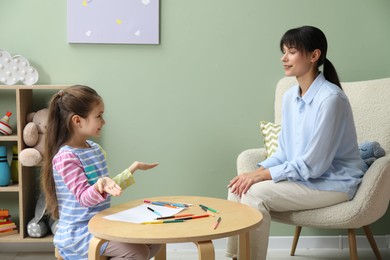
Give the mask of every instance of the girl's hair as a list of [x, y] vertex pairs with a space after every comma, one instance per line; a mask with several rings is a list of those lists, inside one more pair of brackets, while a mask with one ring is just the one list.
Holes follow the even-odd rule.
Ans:
[[59, 150], [61, 146], [65, 144], [72, 136], [74, 132], [72, 126], [72, 116], [77, 115], [85, 119], [96, 104], [103, 102], [102, 99], [95, 90], [89, 87], [80, 85], [76, 85], [60, 91], [53, 95], [49, 104], [49, 112], [47, 126], [47, 130], [45, 142], [45, 147], [44, 158], [41, 177], [41, 185], [46, 197], [46, 207], [49, 214], [56, 218], [59, 218], [57, 199], [52, 166], [52, 161], [55, 155]]
[[342, 88], [336, 71], [334, 67], [330, 61], [326, 58], [327, 50], [327, 40], [324, 33], [319, 29], [315, 27], [311, 26], [304, 26], [288, 30], [283, 36], [280, 42], [280, 48], [283, 52], [283, 46], [286, 46], [290, 48], [295, 48], [299, 51], [303, 53], [312, 52], [317, 49], [321, 50], [321, 55], [317, 63], [317, 68], [323, 65], [323, 69], [324, 77], [329, 81], [333, 83]]

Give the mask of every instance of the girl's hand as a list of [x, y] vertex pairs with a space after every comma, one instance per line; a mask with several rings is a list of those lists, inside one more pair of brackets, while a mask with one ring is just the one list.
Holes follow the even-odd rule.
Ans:
[[134, 174], [135, 171], [138, 170], [148, 170], [154, 168], [160, 164], [156, 163], [147, 163], [135, 161], [129, 168], [130, 172]]
[[104, 192], [105, 192], [113, 196], [118, 196], [120, 195], [122, 191], [121, 187], [117, 184], [116, 185], [115, 181], [108, 177], [103, 177], [98, 179], [94, 186], [97, 191], [102, 194]]

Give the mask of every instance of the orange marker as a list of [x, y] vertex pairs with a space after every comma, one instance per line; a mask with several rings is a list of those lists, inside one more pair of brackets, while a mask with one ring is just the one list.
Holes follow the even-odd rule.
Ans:
[[195, 215], [193, 214], [182, 214], [180, 215], [175, 215], [163, 217], [156, 218], [157, 220], [166, 219], [175, 218], [179, 218], [191, 216]]
[[207, 217], [211, 216], [209, 214], [205, 214], [203, 215], [198, 215], [186, 217], [181, 218], [177, 218], [177, 219], [186, 220], [200, 218]]

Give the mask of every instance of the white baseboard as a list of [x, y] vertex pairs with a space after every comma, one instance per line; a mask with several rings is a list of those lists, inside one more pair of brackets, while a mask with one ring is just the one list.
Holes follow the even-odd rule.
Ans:
[[[349, 247], [348, 242], [348, 236], [300, 236], [298, 243], [297, 248], [312, 249], [339, 249], [341, 250]], [[293, 237], [286, 236], [282, 236], [278, 237], [274, 236], [269, 238], [269, 249], [290, 249], [292, 244]], [[390, 249], [390, 235], [385, 235], [381, 236], [373, 236], [379, 249]], [[371, 248], [370, 244], [365, 236], [356, 236], [357, 248], [362, 249], [367, 249]]]
[[[298, 243], [297, 248], [310, 249], [329, 249], [340, 250], [348, 248], [348, 236], [301, 236]], [[55, 250], [52, 243], [0, 243], [0, 252], [46, 252]], [[289, 236], [270, 236], [268, 250], [290, 250], [293, 237]], [[194, 243], [177, 243], [175, 244], [167, 244], [167, 251], [198, 251]], [[385, 235], [381, 236], [373, 236], [379, 249], [390, 249], [390, 235]], [[357, 248], [362, 249], [368, 249], [370, 246], [365, 236], [356, 236]], [[213, 241], [215, 250], [226, 250], [226, 238]]]
[[[348, 236], [301, 236], [298, 243], [297, 248], [308, 249], [343, 249], [348, 248]], [[268, 248], [270, 250], [290, 250], [292, 244], [293, 236], [270, 236]], [[167, 244], [167, 251], [177, 251], [182, 250], [186, 251], [191, 250], [197, 250], [195, 245], [192, 243], [182, 243], [178, 244]], [[381, 236], [373, 236], [376, 242], [379, 249], [390, 249], [390, 235], [385, 235]], [[360, 249], [369, 249], [371, 248], [365, 236], [356, 236], [357, 247]], [[226, 250], [226, 238], [222, 239], [214, 240], [213, 242], [215, 250]]]

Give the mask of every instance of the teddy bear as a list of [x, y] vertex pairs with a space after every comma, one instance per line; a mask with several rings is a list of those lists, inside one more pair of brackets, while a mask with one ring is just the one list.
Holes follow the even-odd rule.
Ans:
[[49, 232], [50, 229], [51, 233], [55, 234], [57, 227], [58, 220], [54, 220], [54, 219], [46, 215], [45, 198], [44, 193], [40, 192], [36, 205], [34, 218], [29, 221], [27, 227], [27, 232], [30, 237], [34, 237], [38, 238], [46, 236]]
[[25, 144], [29, 147], [21, 151], [19, 155], [19, 160], [23, 166], [36, 166], [40, 164], [43, 157], [45, 136], [46, 132], [48, 113], [48, 109], [44, 108], [35, 112], [29, 113], [27, 116], [27, 124], [23, 130], [23, 140]]
[[381, 157], [385, 156], [385, 150], [381, 147], [379, 143], [375, 141], [364, 141], [366, 142], [362, 142], [359, 146], [359, 149], [360, 155], [364, 162], [364, 165], [362, 166], [364, 170], [364, 173], [370, 167], [375, 160]]

